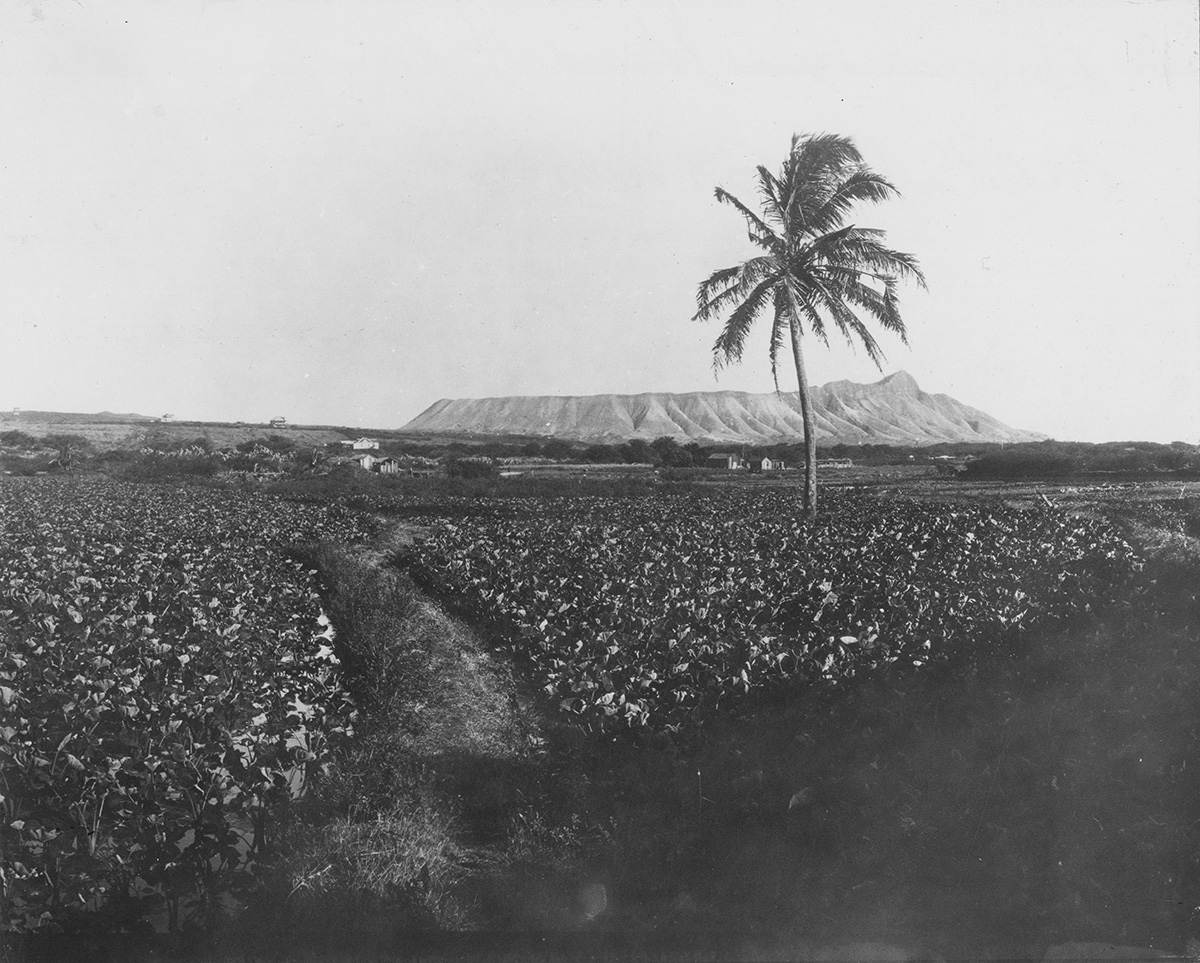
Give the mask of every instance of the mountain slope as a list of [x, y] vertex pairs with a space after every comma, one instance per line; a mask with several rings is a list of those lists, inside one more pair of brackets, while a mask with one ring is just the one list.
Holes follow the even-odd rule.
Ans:
[[[683, 441], [755, 444], [798, 440], [803, 432], [798, 393], [705, 392], [578, 396], [515, 396], [485, 399], [441, 399], [403, 427], [408, 432], [549, 436], [589, 442], [609, 442], [639, 438], [649, 440], [664, 436]], [[926, 394], [906, 372], [898, 372], [870, 385], [838, 380], [812, 390], [818, 442], [825, 443], [922, 445], [943, 442], [1012, 442], [1041, 440], [1045, 435], [1012, 428], [985, 413], [943, 394]]]

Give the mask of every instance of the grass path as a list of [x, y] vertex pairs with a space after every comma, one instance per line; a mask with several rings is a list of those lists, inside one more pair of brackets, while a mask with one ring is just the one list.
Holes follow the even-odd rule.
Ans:
[[[429, 642], [422, 655], [430, 689], [422, 700], [408, 705], [412, 717], [410, 750], [423, 759], [455, 755], [486, 760], [517, 760], [525, 755], [531, 742], [537, 738], [538, 721], [530, 712], [520, 710], [517, 685], [511, 666], [491, 651], [475, 631], [430, 598], [418, 596], [408, 615], [414, 631]], [[361, 547], [352, 554], [355, 560], [373, 570], [380, 579], [401, 578], [389, 569], [392, 557], [422, 535], [424, 528], [407, 523], [386, 521], [390, 529], [372, 545]]]

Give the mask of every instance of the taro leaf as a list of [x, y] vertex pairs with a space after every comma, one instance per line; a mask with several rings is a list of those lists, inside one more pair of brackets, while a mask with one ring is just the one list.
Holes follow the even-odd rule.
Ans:
[[810, 802], [811, 796], [811, 787], [806, 787], [793, 794], [789, 801], [788, 810], [790, 811], [798, 806], [806, 805]]

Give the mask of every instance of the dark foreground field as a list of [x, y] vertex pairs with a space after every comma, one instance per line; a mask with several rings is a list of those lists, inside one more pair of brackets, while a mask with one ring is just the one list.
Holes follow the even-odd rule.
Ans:
[[416, 522], [380, 503], [385, 529], [372, 548], [313, 550], [355, 701], [366, 709], [356, 740], [296, 814], [270, 883], [232, 920], [161, 937], [147, 932], [34, 939], [9, 947], [12, 958], [200, 955], [216, 959], [414, 958], [419, 959], [1041, 959], [1049, 955], [1099, 958], [1102, 944], [1126, 947], [1115, 955], [1194, 955], [1200, 932], [1200, 569], [1194, 492], [1140, 487], [1055, 488], [898, 481], [879, 483], [878, 498], [1048, 506], [1045, 510], [1115, 518], [1146, 563], [1134, 582], [1004, 646], [963, 647], [918, 669], [890, 666], [831, 689], [770, 692], [705, 717], [703, 725], [647, 731], [630, 738], [581, 731], [494, 645], [502, 641], [472, 607], [392, 565], [395, 558], [411, 566], [411, 542], [442, 523], [433, 506]]

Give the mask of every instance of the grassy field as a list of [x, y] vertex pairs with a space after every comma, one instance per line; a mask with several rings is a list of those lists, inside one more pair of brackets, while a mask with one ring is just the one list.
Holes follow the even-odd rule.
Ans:
[[[356, 493], [357, 505], [384, 526], [376, 543], [358, 548], [332, 542], [306, 549], [336, 634], [347, 685], [361, 711], [354, 741], [295, 812], [270, 873], [236, 918], [163, 937], [125, 934], [115, 946], [144, 957], [191, 950], [215, 958], [323, 958], [347, 951], [378, 957], [776, 959], [819, 958], [1041, 958], [1053, 945], [1100, 941], [1179, 954], [1200, 932], [1200, 730], [1195, 693], [1200, 682], [1198, 487], [1193, 483], [1082, 486], [960, 482], [877, 470], [845, 481], [883, 501], [1028, 508], [1115, 521], [1145, 562], [1136, 582], [1006, 646], [963, 647], [919, 670], [886, 669], [823, 692], [766, 691], [690, 726], [631, 739], [590, 736], [571, 722], [497, 646], [496, 629], [450, 597], [429, 596], [390, 560], [410, 558], [413, 542], [481, 506], [479, 486], [414, 497], [379, 483]], [[113, 954], [113, 938], [92, 933], [9, 946], [14, 958], [42, 953]], [[551, 512], [561, 495], [526, 486], [526, 497]], [[772, 490], [782, 479], [739, 479], [745, 490]], [[635, 511], [643, 481], [623, 491]]]

